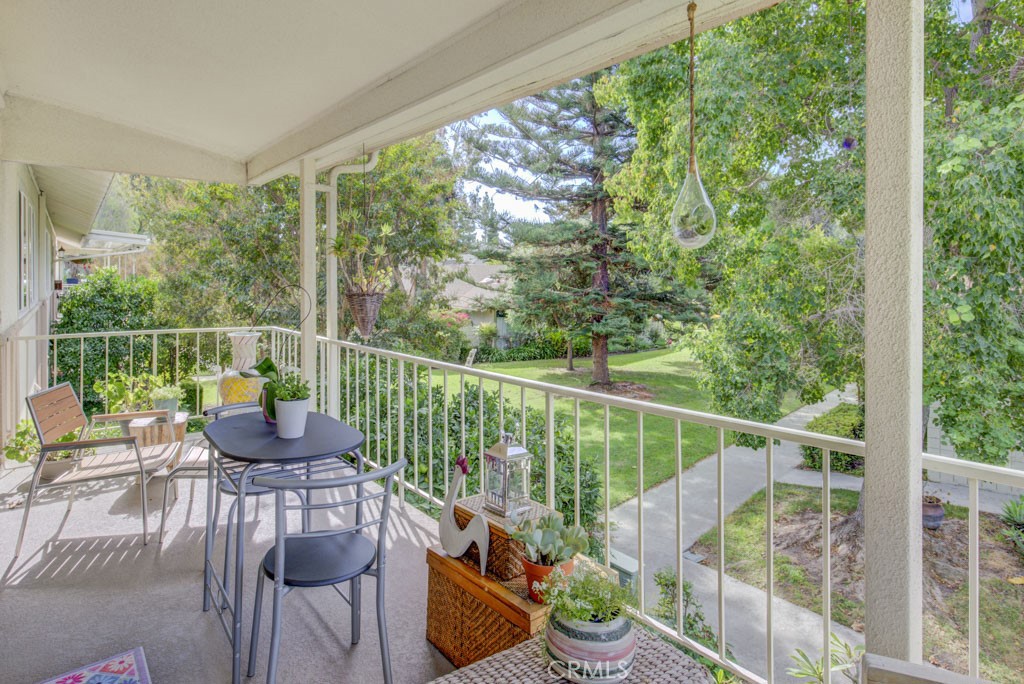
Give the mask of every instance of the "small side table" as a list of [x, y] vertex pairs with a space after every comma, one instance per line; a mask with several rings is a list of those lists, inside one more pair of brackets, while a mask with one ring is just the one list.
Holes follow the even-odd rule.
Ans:
[[[189, 414], [185, 412], [176, 412], [171, 423], [160, 417], [142, 418], [131, 420], [128, 425], [128, 436], [135, 436], [140, 447], [164, 444], [177, 443], [178, 447], [175, 456], [167, 466], [168, 472], [178, 465], [181, 459]], [[174, 483], [174, 499], [178, 498], [178, 484], [176, 479]]]
[[[180, 444], [184, 442], [189, 414], [185, 412], [176, 412], [170, 425], [165, 419], [157, 417], [136, 419], [131, 421], [128, 426], [128, 435], [136, 437], [140, 447], [172, 443], [176, 442]], [[168, 471], [177, 465], [181, 455], [180, 447], [178, 453], [172, 463], [168, 465]]]

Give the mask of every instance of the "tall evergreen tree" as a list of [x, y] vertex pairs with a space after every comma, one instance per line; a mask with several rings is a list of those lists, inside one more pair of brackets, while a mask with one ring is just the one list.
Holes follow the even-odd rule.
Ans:
[[515, 308], [525, 313], [527, 318], [565, 327], [568, 334], [590, 334], [593, 352], [593, 382], [609, 383], [608, 342], [622, 318], [636, 303], [622, 287], [616, 272], [630, 268], [634, 261], [626, 254], [618, 232], [610, 225], [615, 209], [603, 183], [630, 157], [634, 142], [634, 130], [621, 109], [599, 105], [594, 95], [595, 87], [608, 71], [597, 72], [511, 104], [498, 110], [499, 120], [481, 119], [465, 138], [478, 155], [472, 178], [501, 192], [544, 204], [553, 221], [549, 224], [520, 225], [510, 232]]

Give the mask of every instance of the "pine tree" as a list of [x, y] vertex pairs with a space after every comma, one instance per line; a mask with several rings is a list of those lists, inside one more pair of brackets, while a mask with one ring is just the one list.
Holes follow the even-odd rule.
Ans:
[[619, 330], [626, 316], [636, 319], [638, 301], [628, 297], [636, 292], [622, 281], [634, 281], [635, 272], [623, 278], [636, 262], [626, 251], [623, 235], [610, 224], [615, 210], [603, 183], [627, 160], [634, 146], [634, 129], [620, 110], [599, 105], [593, 90], [608, 70], [591, 74], [499, 109], [500, 121], [481, 120], [465, 137], [478, 156], [472, 179], [502, 192], [544, 204], [553, 223], [530, 225], [521, 224], [511, 231], [510, 269], [515, 280], [513, 295], [516, 308], [527, 318], [566, 330], [571, 341], [573, 335], [590, 334], [593, 353], [593, 383], [609, 384], [608, 353], [609, 336]]

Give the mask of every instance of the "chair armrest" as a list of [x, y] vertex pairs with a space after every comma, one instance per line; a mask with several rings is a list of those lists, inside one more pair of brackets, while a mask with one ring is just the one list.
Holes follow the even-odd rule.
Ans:
[[110, 422], [122, 420], [127, 420], [162, 417], [167, 418], [169, 422], [172, 417], [170, 410], [152, 410], [148, 411], [129, 412], [113, 414], [97, 414], [92, 417], [92, 422]]
[[137, 441], [135, 436], [127, 437], [100, 438], [67, 442], [53, 442], [42, 446], [39, 452], [44, 453], [55, 451], [67, 451], [104, 446], [117, 445], [126, 445], [135, 446]]
[[209, 408], [203, 411], [204, 416], [216, 418], [222, 413], [230, 411], [252, 408], [261, 408], [258, 402], [242, 402], [238, 403], [230, 404]]

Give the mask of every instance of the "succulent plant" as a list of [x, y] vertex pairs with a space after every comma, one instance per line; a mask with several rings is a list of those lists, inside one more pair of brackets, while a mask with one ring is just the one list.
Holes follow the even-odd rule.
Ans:
[[507, 525], [506, 530], [511, 538], [522, 543], [525, 548], [527, 558], [536, 565], [555, 566], [566, 562], [577, 554], [586, 552], [589, 547], [589, 539], [585, 530], [579, 526], [568, 527], [564, 523], [563, 516], [557, 512], [552, 512], [535, 519], [520, 520], [513, 518], [514, 525]]

